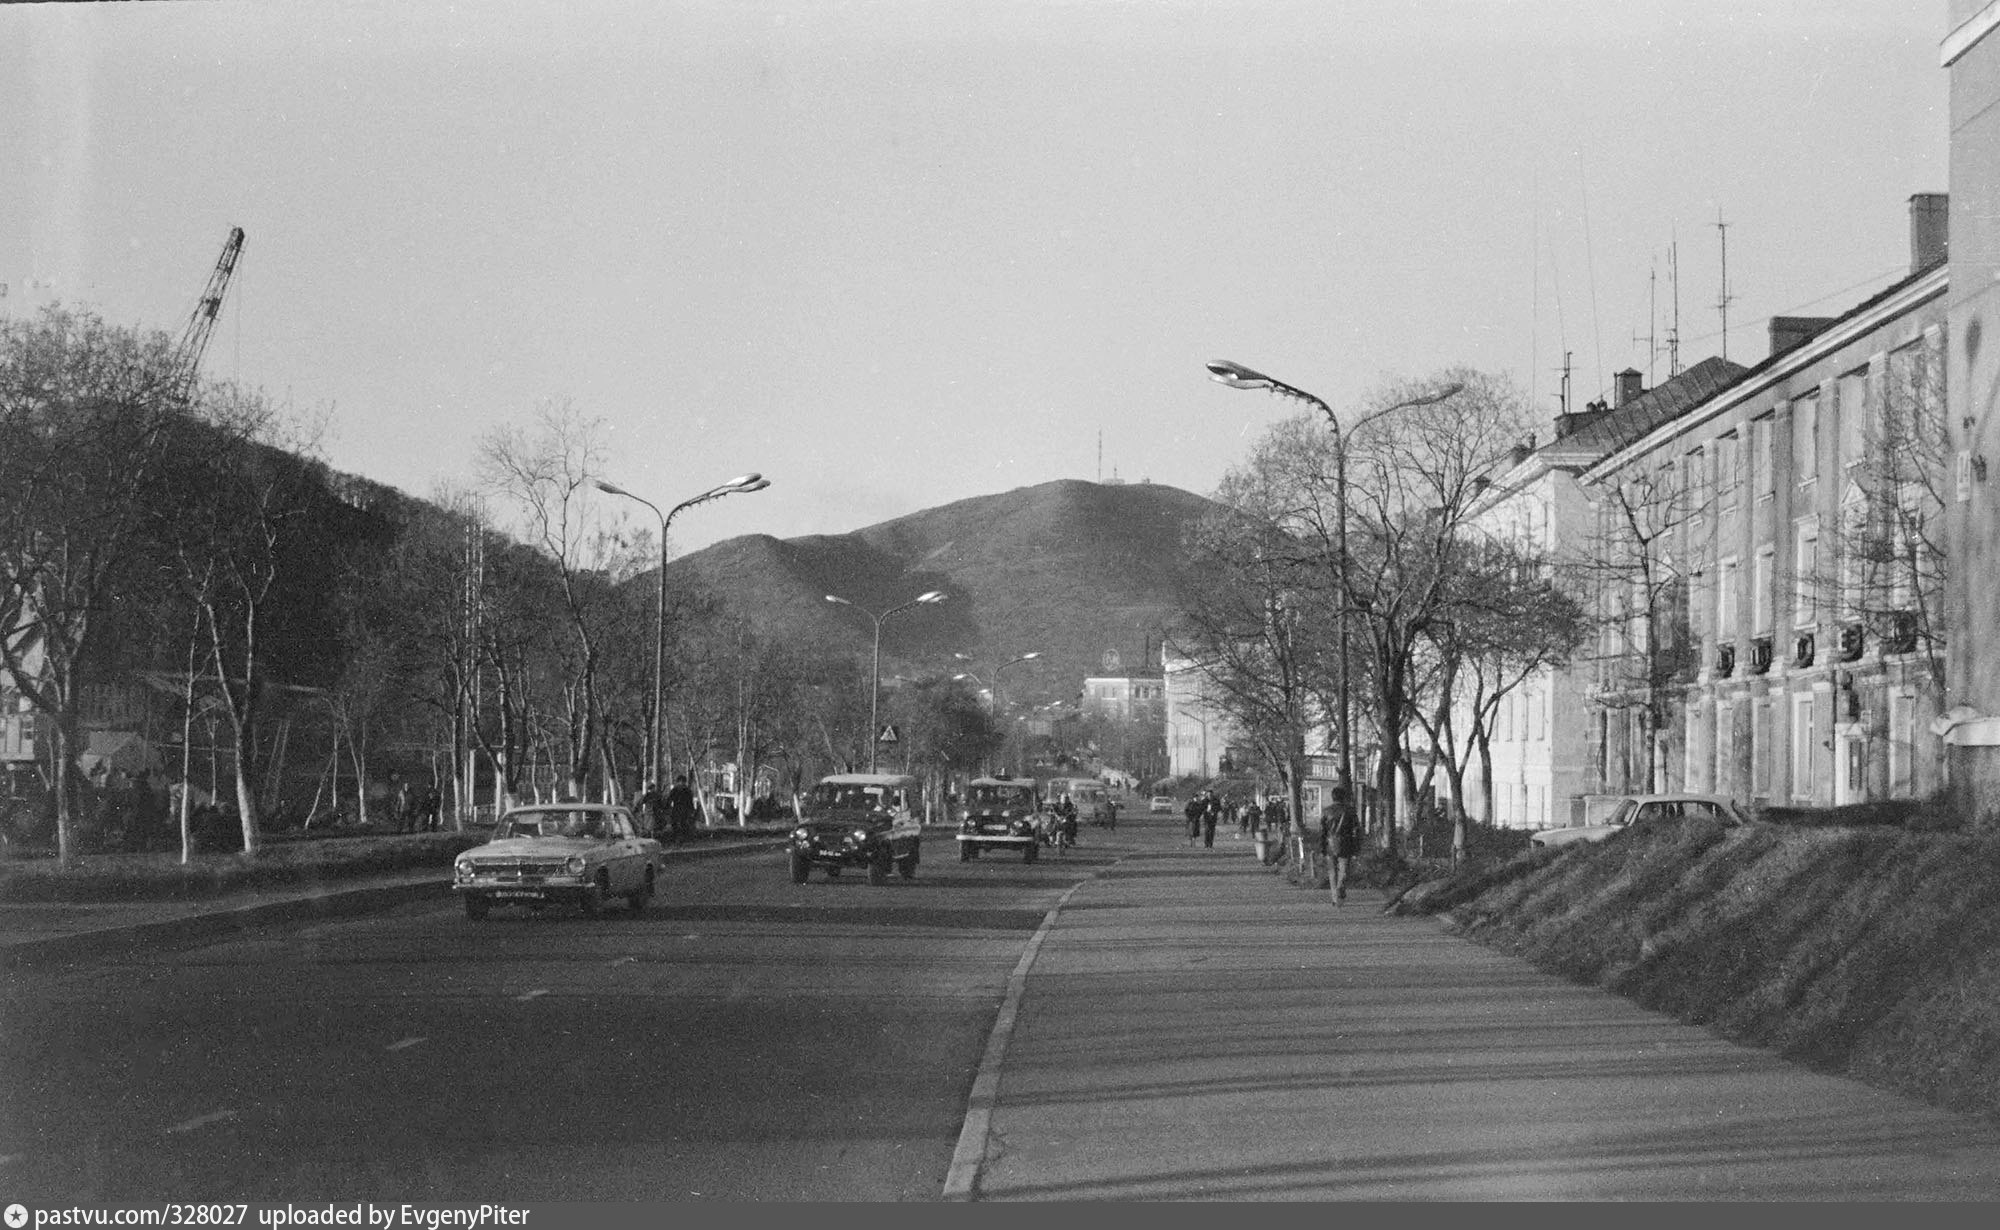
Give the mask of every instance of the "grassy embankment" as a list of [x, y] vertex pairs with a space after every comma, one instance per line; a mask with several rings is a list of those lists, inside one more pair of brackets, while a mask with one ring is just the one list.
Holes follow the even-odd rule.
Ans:
[[1544, 969], [1603, 988], [1741, 1042], [1764, 1046], [1820, 1071], [1842, 1074], [1951, 1108], [2000, 1118], [2000, 836], [1891, 828], [1791, 827], [1763, 822], [1732, 829], [1701, 821], [1547, 851], [1530, 851], [1418, 884], [1392, 906], [1399, 913], [1444, 915], [1455, 932], [1522, 956]]

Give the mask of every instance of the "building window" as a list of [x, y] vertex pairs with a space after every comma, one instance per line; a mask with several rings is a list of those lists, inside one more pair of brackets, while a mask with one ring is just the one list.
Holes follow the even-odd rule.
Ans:
[[1774, 420], [1769, 414], [1751, 422], [1751, 470], [1752, 490], [1759, 501], [1772, 496], [1774, 491], [1772, 444]]
[[1915, 727], [1915, 696], [1907, 691], [1890, 694], [1888, 704], [1888, 791], [1891, 798], [1909, 798], [1914, 794], [1913, 772]]
[[1794, 626], [1802, 628], [1815, 624], [1818, 616], [1815, 594], [1817, 566], [1818, 528], [1816, 519], [1808, 518], [1798, 522], [1795, 527], [1793, 572], [1794, 588]]
[[1751, 597], [1753, 618], [1752, 635], [1758, 637], [1770, 637], [1773, 627], [1775, 548], [1769, 545], [1760, 547], [1754, 560]]
[[1813, 697], [1810, 692], [1792, 696], [1792, 756], [1791, 793], [1795, 800], [1808, 801], [1812, 798], [1816, 741], [1813, 720]]
[[1730, 433], [1717, 438], [1715, 449], [1716, 483], [1720, 507], [1725, 511], [1733, 510], [1738, 505], [1740, 484], [1738, 436], [1734, 433]]
[[1702, 707], [1700, 702], [1690, 702], [1686, 703], [1684, 715], [1684, 727], [1686, 734], [1683, 775], [1686, 789], [1696, 792], [1702, 788], [1701, 778], [1708, 765], [1708, 746], [1702, 731]]
[[1717, 635], [1719, 642], [1726, 644], [1734, 640], [1738, 632], [1736, 618], [1740, 577], [1740, 565], [1737, 559], [1730, 557], [1720, 561], [1717, 598]]
[[1842, 376], [1838, 382], [1838, 392], [1836, 408], [1839, 424], [1840, 461], [1843, 468], [1855, 466], [1862, 461], [1865, 455], [1868, 424], [1866, 389], [1867, 381], [1866, 368]]
[[1774, 707], [1769, 699], [1761, 699], [1755, 702], [1752, 733], [1752, 780], [1750, 793], [1756, 797], [1771, 797], [1776, 759], [1772, 746]]
[[1732, 793], [1733, 775], [1731, 771], [1735, 742], [1735, 702], [1720, 699], [1717, 703], [1713, 792], [1720, 794]]
[[1797, 484], [1803, 486], [1815, 481], [1818, 471], [1819, 432], [1818, 427], [1818, 396], [1814, 394], [1796, 400], [1792, 406], [1792, 442], [1791, 459], [1793, 472]]

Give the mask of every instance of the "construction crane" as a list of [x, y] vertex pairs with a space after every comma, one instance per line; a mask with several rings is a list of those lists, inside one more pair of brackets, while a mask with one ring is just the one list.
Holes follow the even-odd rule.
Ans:
[[222, 304], [223, 298], [244, 242], [244, 232], [239, 226], [231, 230], [214, 270], [187, 323], [179, 345], [174, 388], [178, 399], [184, 402], [191, 396], [201, 360], [206, 349]]

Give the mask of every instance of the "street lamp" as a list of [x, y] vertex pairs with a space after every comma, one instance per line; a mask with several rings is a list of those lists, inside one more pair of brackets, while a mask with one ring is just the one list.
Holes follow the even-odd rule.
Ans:
[[664, 614], [666, 600], [666, 571], [669, 529], [673, 518], [682, 510], [731, 494], [761, 491], [771, 483], [755, 472], [738, 477], [678, 504], [662, 515], [656, 505], [632, 492], [602, 479], [594, 480], [595, 487], [606, 494], [632, 499], [650, 509], [659, 521], [659, 567], [652, 688], [653, 696], [652, 720], [647, 733], [647, 763], [651, 767], [656, 788], [663, 786], [665, 777], [663, 691]]
[[871, 682], [871, 712], [869, 728], [869, 773], [875, 773], [877, 765], [878, 739], [880, 642], [883, 623], [892, 615], [915, 606], [942, 602], [947, 596], [943, 591], [928, 591], [910, 601], [888, 609], [877, 615], [847, 599], [831, 594], [825, 595], [825, 600], [830, 603], [852, 607], [870, 617], [874, 626], [873, 664]]
[[[1336, 491], [1341, 599], [1339, 622], [1339, 701], [1341, 716], [1340, 774], [1342, 787], [1353, 792], [1348, 620], [1352, 605], [1347, 530], [1346, 442], [1348, 435], [1327, 403], [1317, 396], [1232, 361], [1218, 360], [1206, 364], [1212, 380], [1235, 389], [1265, 390], [1309, 404], [1324, 413], [1332, 428], [1336, 447]], [[1379, 409], [1357, 421], [1350, 431], [1357, 431], [1379, 417], [1401, 409], [1436, 404], [1454, 396], [1464, 388], [1463, 382], [1454, 382], [1439, 390]], [[1292, 799], [1295, 811], [1301, 800]]]

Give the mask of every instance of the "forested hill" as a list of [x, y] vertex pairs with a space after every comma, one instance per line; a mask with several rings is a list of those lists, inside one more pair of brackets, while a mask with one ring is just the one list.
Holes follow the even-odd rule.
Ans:
[[999, 494], [966, 499], [845, 534], [780, 539], [759, 535], [729, 539], [669, 564], [669, 577], [695, 578], [765, 634], [868, 653], [874, 624], [858, 611], [825, 602], [834, 593], [878, 614], [934, 588], [950, 595], [945, 603], [905, 610], [883, 624], [883, 674], [926, 674], [967, 668], [952, 653], [973, 654], [971, 669], [985, 680], [994, 665], [1036, 650], [1042, 658], [1008, 669], [1003, 682], [1011, 700], [1033, 703], [1073, 698], [1085, 676], [1105, 673], [1105, 653], [1116, 651], [1123, 673], [1157, 672], [1158, 641], [1187, 579], [1181, 544], [1185, 527], [1219, 506], [1198, 495], [1168, 486], [1060, 480]]

